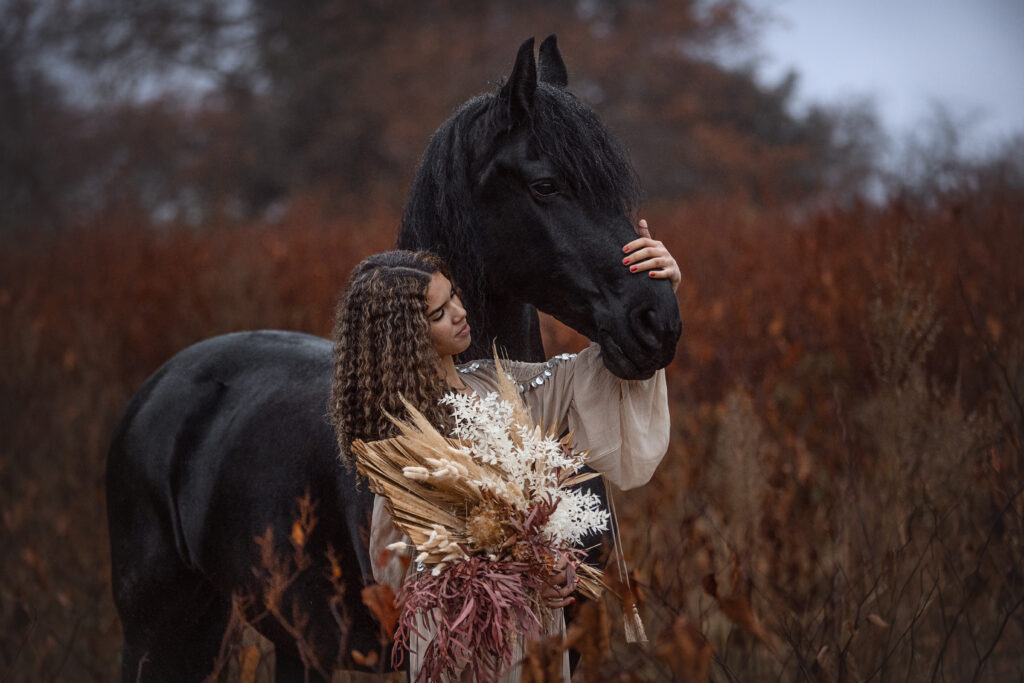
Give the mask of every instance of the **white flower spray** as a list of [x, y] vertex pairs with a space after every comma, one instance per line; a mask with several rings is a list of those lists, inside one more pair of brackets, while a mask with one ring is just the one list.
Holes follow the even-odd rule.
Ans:
[[492, 392], [482, 397], [448, 393], [439, 402], [451, 408], [454, 421], [451, 437], [467, 442], [463, 452], [479, 461], [500, 468], [506, 476], [473, 481], [472, 485], [491, 492], [516, 509], [526, 511], [536, 502], [542, 500], [558, 501], [557, 507], [543, 529], [555, 547], [577, 545], [586, 535], [607, 529], [610, 514], [601, 507], [600, 500], [595, 494], [577, 489], [560, 488], [560, 483], [584, 467], [586, 452], [578, 453], [565, 449], [556, 437], [544, 434], [539, 426], [516, 424], [514, 405]]

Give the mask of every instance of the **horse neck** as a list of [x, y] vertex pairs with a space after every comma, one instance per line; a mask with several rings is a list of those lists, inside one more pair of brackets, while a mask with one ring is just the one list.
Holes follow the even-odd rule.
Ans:
[[540, 362], [546, 359], [540, 329], [539, 319], [536, 309], [531, 305], [506, 299], [491, 297], [487, 299], [486, 315], [478, 306], [471, 303], [468, 307], [470, 324], [475, 320], [483, 322], [473, 327], [471, 346], [461, 356], [465, 361], [483, 358], [489, 359], [493, 357], [492, 343], [496, 343], [500, 353], [512, 360], [532, 362]]

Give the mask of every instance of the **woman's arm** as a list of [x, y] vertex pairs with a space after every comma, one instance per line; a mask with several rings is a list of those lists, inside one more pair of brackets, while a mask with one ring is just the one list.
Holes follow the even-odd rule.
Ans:
[[374, 579], [377, 583], [389, 585], [397, 593], [404, 579], [408, 563], [407, 554], [388, 550], [388, 546], [399, 541], [408, 540], [393, 523], [385, 505], [385, 499], [381, 496], [375, 495], [370, 528], [369, 548], [371, 564]]

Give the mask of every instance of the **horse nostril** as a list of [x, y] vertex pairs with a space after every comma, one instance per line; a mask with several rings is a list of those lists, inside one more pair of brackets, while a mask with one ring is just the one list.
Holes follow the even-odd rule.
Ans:
[[634, 332], [640, 341], [649, 348], [656, 348], [659, 344], [659, 327], [657, 316], [655, 312], [652, 308], [645, 308], [638, 311], [634, 316], [633, 324]]
[[646, 309], [643, 314], [643, 321], [648, 327], [653, 328], [657, 326], [657, 321], [655, 313], [653, 309]]

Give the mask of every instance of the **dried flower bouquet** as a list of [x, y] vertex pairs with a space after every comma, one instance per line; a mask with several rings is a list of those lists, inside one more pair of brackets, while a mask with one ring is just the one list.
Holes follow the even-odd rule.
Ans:
[[403, 542], [388, 547], [391, 551], [414, 550], [416, 570], [409, 572], [398, 596], [400, 615], [396, 636], [395, 661], [398, 665], [414, 634], [423, 639], [435, 632], [426, 649], [417, 681], [457, 679], [463, 671], [476, 681], [495, 681], [511, 666], [516, 638], [537, 639], [550, 615], [539, 598], [549, 576], [564, 556], [569, 576], [583, 595], [598, 598], [602, 589], [600, 570], [585, 564], [575, 564], [584, 554], [576, 545], [587, 534], [607, 528], [608, 516], [596, 495], [569, 488], [598, 475], [579, 472], [587, 455], [572, 448], [572, 433], [560, 440], [534, 423], [515, 386], [496, 359], [500, 390], [483, 397], [448, 394], [441, 401], [451, 407], [454, 421], [451, 437], [445, 437], [408, 403], [409, 420], [394, 420], [400, 436], [375, 442], [356, 441], [351, 445], [358, 471], [368, 478], [371, 491], [384, 497], [394, 524], [411, 539], [411, 548]]

